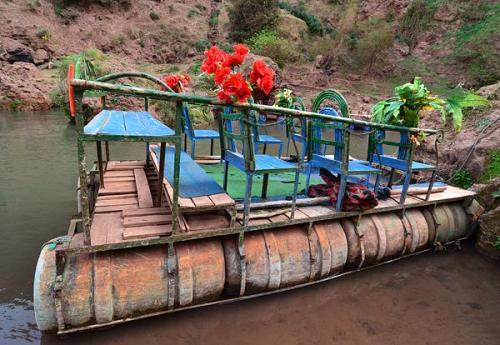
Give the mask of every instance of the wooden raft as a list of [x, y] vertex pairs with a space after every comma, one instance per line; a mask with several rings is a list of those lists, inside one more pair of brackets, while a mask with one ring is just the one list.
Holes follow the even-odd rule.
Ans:
[[129, 240], [144, 238], [152, 238], [171, 234], [172, 215], [168, 207], [153, 208], [153, 201], [147, 175], [145, 171], [145, 161], [109, 161], [104, 174], [104, 188], [100, 188], [96, 199], [91, 229], [91, 245], [117, 243]]

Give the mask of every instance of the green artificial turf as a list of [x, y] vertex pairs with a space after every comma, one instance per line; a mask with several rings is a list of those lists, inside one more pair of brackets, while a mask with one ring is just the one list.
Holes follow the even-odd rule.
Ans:
[[[291, 196], [293, 192], [294, 173], [280, 173], [278, 174], [270, 174], [269, 177], [267, 197], [280, 197]], [[229, 167], [228, 184], [228, 194], [233, 198], [240, 199], [244, 197], [246, 182], [246, 173], [230, 165]], [[223, 184], [223, 178], [224, 166], [223, 162], [218, 164], [202, 165], [200, 166], [218, 183], [222, 186]], [[252, 196], [257, 197], [261, 197], [263, 175], [256, 175], [253, 177], [252, 192]], [[303, 194], [305, 186], [306, 178], [305, 174], [300, 174], [299, 181], [298, 194]], [[322, 183], [321, 179], [312, 176], [310, 184]]]

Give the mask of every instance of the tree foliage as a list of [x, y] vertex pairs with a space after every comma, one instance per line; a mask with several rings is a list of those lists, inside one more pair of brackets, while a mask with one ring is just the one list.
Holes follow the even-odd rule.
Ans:
[[275, 28], [279, 19], [278, 14], [278, 4], [277, 0], [233, 0], [231, 5], [228, 9], [229, 19], [229, 38], [236, 42], [243, 42], [250, 38], [255, 34], [263, 30], [271, 30]]

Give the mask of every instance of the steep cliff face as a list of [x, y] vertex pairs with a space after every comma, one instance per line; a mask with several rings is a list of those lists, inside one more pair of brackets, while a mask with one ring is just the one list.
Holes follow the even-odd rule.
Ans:
[[[409, 80], [415, 75], [420, 75], [434, 89], [442, 90], [460, 83], [471, 86], [494, 82], [500, 73], [496, 58], [500, 49], [500, 34], [491, 31], [500, 16], [497, 2], [486, 0], [458, 0], [454, 1], [428, 0], [343, 0], [339, 1], [323, 0], [299, 1], [279, 1], [281, 21], [275, 30], [289, 47], [284, 58], [284, 82], [296, 87], [298, 92], [308, 97], [325, 87], [334, 87], [351, 91], [353, 106], [357, 112], [368, 112], [373, 100], [389, 94], [394, 84]], [[51, 104], [46, 92], [56, 86], [57, 80], [54, 64], [64, 56], [90, 48], [96, 48], [109, 55], [109, 65], [112, 70], [140, 69], [163, 73], [187, 68], [201, 59], [203, 50], [214, 42], [227, 45], [228, 27], [227, 9], [231, 1], [208, 0], [167, 1], [163, 0], [11, 0], [0, 2], [0, 70], [2, 76], [0, 107], [33, 110], [47, 108]]]

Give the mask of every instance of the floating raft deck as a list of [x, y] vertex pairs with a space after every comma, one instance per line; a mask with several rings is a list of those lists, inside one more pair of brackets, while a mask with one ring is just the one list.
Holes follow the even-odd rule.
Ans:
[[[146, 161], [108, 161], [104, 174], [105, 188], [99, 189], [95, 202], [94, 212], [91, 229], [91, 246], [113, 245], [140, 239], [152, 240], [172, 235], [172, 217], [168, 203], [172, 200], [173, 190], [166, 178], [163, 182], [164, 192], [167, 197], [167, 203], [161, 207], [153, 207], [158, 177], [157, 173], [158, 163], [156, 157], [152, 155], [153, 165], [146, 169]], [[385, 212], [466, 200], [472, 198], [476, 193], [447, 185], [444, 191], [432, 193], [426, 202], [423, 197], [408, 195], [404, 205], [397, 203], [400, 196], [396, 195], [385, 200], [379, 200], [378, 206], [362, 213], [356, 212], [336, 212], [334, 206], [323, 205], [305, 206], [297, 206], [294, 219], [290, 218], [290, 212], [279, 209], [270, 209], [267, 213], [255, 208], [250, 214], [250, 227], [270, 228], [295, 223], [305, 223]], [[234, 218], [234, 226], [231, 227], [231, 219], [235, 214], [236, 202], [226, 193], [211, 196], [188, 198], [179, 197], [179, 218], [180, 234], [187, 238], [202, 234], [200, 237], [210, 237], [210, 231], [215, 235], [236, 232], [229, 229], [242, 226], [242, 219]], [[77, 233], [73, 241], [71, 248], [83, 247], [82, 233]], [[307, 203], [307, 199], [301, 199], [298, 204]]]

